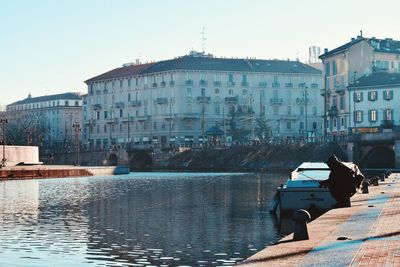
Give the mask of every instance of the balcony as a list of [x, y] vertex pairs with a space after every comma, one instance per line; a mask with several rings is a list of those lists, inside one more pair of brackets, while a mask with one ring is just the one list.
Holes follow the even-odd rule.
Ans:
[[282, 119], [288, 121], [295, 121], [300, 119], [301, 117], [297, 115], [293, 115], [285, 114], [287, 115], [282, 115]]
[[213, 82], [214, 86], [221, 86], [221, 81], [215, 81]]
[[168, 98], [167, 97], [164, 97], [160, 98], [156, 98], [156, 103], [161, 105], [162, 104], [168, 104]]
[[394, 126], [394, 120], [382, 120], [381, 123], [381, 127], [384, 129], [392, 129]]
[[207, 86], [208, 83], [206, 83], [208, 82], [204, 80], [200, 80], [199, 85], [202, 86]]
[[329, 117], [336, 117], [338, 115], [338, 111], [337, 106], [332, 106], [327, 112]]
[[210, 101], [211, 97], [202, 96], [198, 96], [200, 97], [197, 97], [197, 102], [202, 103], [208, 103]]
[[235, 86], [235, 82], [231, 81], [228, 81], [227, 84], [229, 86]]
[[270, 101], [271, 104], [278, 104], [279, 105], [283, 103], [283, 98], [271, 98]]
[[158, 84], [157, 83], [153, 83], [151, 84], [153, 88], [156, 88]]
[[115, 105], [116, 108], [124, 108], [125, 106], [124, 102], [120, 101], [118, 102], [116, 102]]
[[238, 97], [225, 97], [225, 102], [230, 103], [237, 103], [238, 101]]
[[107, 89], [103, 89], [103, 94], [108, 94], [108, 90]]
[[94, 110], [98, 110], [102, 108], [102, 105], [100, 104], [93, 104], [92, 106]]
[[174, 86], [175, 85], [175, 81], [170, 81], [169, 84], [170, 86]]
[[149, 116], [147, 115], [141, 115], [143, 116], [138, 116], [136, 117], [138, 121], [146, 121], [147, 120]]
[[335, 86], [335, 92], [341, 95], [343, 95], [345, 91], [345, 90], [344, 86]]
[[130, 105], [133, 107], [141, 106], [141, 101], [139, 100], [132, 100], [134, 101], [130, 101]]
[[107, 123], [111, 124], [115, 124], [118, 123], [118, 122], [117, 118], [109, 118], [108, 120], [107, 118]]
[[311, 83], [311, 85], [310, 85], [312, 89], [317, 89], [318, 88], [318, 84], [316, 83]]
[[306, 83], [304, 82], [300, 83], [298, 85], [299, 88], [305, 88], [306, 87]]
[[309, 99], [307, 98], [308, 99], [302, 98], [296, 98], [296, 103], [300, 105], [310, 104], [309, 103]]
[[267, 82], [259, 82], [259, 87], [262, 88], [266, 88], [267, 86]]
[[[320, 88], [321, 96], [325, 96], [325, 88], [321, 89]], [[331, 94], [331, 93], [330, 89], [326, 89], [327, 96], [329, 97]]]
[[193, 80], [189, 79], [190, 80], [185, 80], [185, 85], [193, 85]]
[[288, 88], [293, 88], [293, 83], [285, 83], [285, 87]]
[[199, 114], [197, 113], [183, 113], [182, 116], [182, 120], [189, 119], [197, 119], [199, 118]]
[[247, 82], [242, 82], [241, 85], [243, 87], [248, 87], [249, 85], [249, 83]]
[[165, 87], [166, 86], [166, 82], [164, 81], [163, 80], [160, 84], [161, 87]]
[[272, 82], [272, 87], [275, 88], [279, 88], [280, 86], [280, 84], [276, 82], [274, 82], [273, 84]]

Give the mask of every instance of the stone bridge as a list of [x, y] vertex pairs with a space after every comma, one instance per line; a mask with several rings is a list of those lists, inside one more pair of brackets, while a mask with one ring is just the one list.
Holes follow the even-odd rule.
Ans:
[[388, 130], [384, 130], [384, 132], [378, 133], [356, 134], [349, 137], [347, 149], [348, 160], [357, 163], [362, 168], [383, 168], [400, 169], [400, 132]]

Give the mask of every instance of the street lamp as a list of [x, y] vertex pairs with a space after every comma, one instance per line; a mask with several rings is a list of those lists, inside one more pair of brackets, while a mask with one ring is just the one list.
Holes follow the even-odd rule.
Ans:
[[[358, 100], [358, 96], [354, 93], [356, 92], [354, 89], [353, 98], [354, 106], [353, 110], [354, 109], [353, 113], [354, 113], [353, 117], [354, 119], [354, 131], [356, 131], [356, 125], [357, 121], [356, 114], [357, 116], [356, 111], [356, 101], [355, 96], [356, 98], [356, 95]], [[353, 84], [355, 90], [355, 83], [357, 71], [354, 71], [353, 74]], [[349, 97], [350, 99], [350, 95], [349, 93]]]
[[3, 155], [2, 162], [1, 166], [4, 167], [6, 166], [6, 162], [7, 160], [5, 156], [5, 148], [6, 140], [5, 129], [7, 122], [8, 124], [8, 119], [4, 118], [0, 118], [0, 122], [2, 125], [2, 134], [3, 138], [2, 139], [3, 151]]
[[71, 126], [74, 128], [75, 134], [75, 138], [76, 152], [76, 156], [75, 165], [78, 166], [80, 165], [79, 150], [79, 133], [81, 132], [81, 128], [79, 123], [75, 123]]
[[308, 115], [307, 111], [308, 93], [307, 91], [308, 87], [306, 86], [305, 85], [304, 90], [305, 107], [305, 128], [306, 138], [306, 142], [308, 142]]

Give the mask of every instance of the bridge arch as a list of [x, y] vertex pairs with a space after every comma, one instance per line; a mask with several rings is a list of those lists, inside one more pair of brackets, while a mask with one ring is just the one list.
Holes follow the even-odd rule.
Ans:
[[132, 171], [141, 170], [151, 170], [153, 161], [151, 153], [151, 151], [131, 151], [129, 157], [129, 166]]
[[393, 149], [387, 146], [379, 146], [373, 148], [364, 156], [362, 161], [361, 164], [362, 168], [395, 168], [395, 153]]

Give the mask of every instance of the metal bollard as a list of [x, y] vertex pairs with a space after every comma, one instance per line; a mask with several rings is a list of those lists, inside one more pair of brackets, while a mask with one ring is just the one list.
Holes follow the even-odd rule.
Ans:
[[372, 185], [374, 186], [378, 186], [379, 184], [378, 176], [376, 176], [372, 178]]
[[292, 218], [295, 222], [293, 238], [294, 241], [304, 240], [308, 240], [309, 239], [307, 227], [307, 223], [311, 218], [311, 216], [308, 211], [302, 209], [298, 209], [300, 210], [295, 211]]
[[383, 182], [385, 181], [385, 174], [381, 174], [380, 177], [380, 181]]
[[362, 185], [361, 189], [363, 194], [368, 194], [369, 192], [369, 188], [368, 190], [369, 183], [367, 181], [363, 181], [362, 184]]

